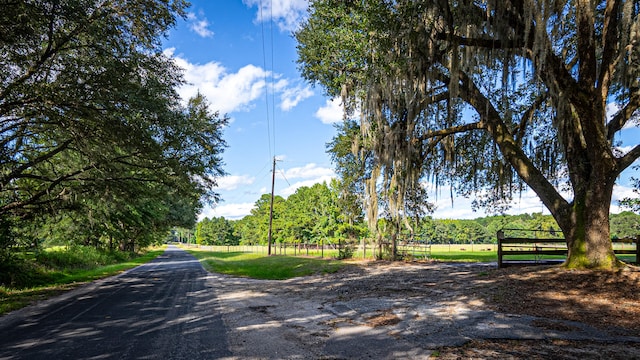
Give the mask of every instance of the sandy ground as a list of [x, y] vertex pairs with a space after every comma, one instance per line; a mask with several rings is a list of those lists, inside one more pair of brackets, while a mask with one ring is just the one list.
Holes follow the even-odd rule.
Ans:
[[251, 359], [396, 359], [401, 358], [424, 359], [430, 358], [449, 359], [640, 359], [640, 271], [634, 268], [619, 273], [567, 271], [552, 267], [515, 267], [497, 270], [495, 264], [452, 264], [425, 262], [403, 263], [371, 262], [354, 264], [336, 274], [315, 276], [279, 281], [264, 281], [211, 274], [210, 280], [217, 297], [217, 309], [222, 312], [234, 358]]

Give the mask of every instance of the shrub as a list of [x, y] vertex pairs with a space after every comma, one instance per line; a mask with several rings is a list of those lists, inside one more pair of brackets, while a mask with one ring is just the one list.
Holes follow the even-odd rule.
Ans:
[[339, 249], [338, 259], [340, 260], [349, 259], [353, 258], [354, 252], [354, 246], [351, 244], [345, 243], [340, 246]]
[[37, 261], [41, 264], [48, 267], [61, 270], [82, 269], [90, 269], [99, 266], [113, 263], [117, 260], [107, 252], [99, 251], [92, 247], [80, 246], [72, 246], [68, 248], [54, 248], [40, 252], [37, 256]]
[[40, 266], [32, 260], [17, 256], [5, 257], [1, 263], [0, 261], [0, 286], [12, 288], [22, 288], [36, 286], [49, 283], [55, 280], [55, 274], [48, 273], [42, 266]]

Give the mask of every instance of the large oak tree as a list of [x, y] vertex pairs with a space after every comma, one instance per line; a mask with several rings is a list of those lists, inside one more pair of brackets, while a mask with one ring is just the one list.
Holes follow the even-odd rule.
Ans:
[[401, 0], [316, 0], [311, 2], [308, 19], [297, 33], [300, 69], [307, 79], [323, 86], [329, 96], [342, 96], [348, 111], [359, 108], [361, 136], [355, 137], [354, 150], [375, 154], [368, 166], [370, 194], [382, 191], [402, 194], [428, 177], [440, 184], [448, 183], [464, 195], [476, 194], [476, 203], [499, 211], [512, 195], [528, 187], [535, 191], [562, 229], [569, 247], [567, 267], [610, 268], [620, 266], [613, 253], [609, 227], [609, 213], [613, 188], [619, 175], [634, 163], [640, 154], [640, 146], [636, 142], [627, 153], [617, 148], [624, 127], [638, 124], [640, 52], [640, 7], [636, 1], [539, 0], [435, 1]]

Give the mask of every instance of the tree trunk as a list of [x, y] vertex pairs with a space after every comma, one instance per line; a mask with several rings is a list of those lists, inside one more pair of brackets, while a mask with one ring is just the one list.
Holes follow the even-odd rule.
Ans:
[[594, 182], [589, 191], [581, 195], [576, 195], [573, 206], [567, 214], [553, 214], [564, 234], [567, 241], [568, 251], [568, 256], [564, 266], [568, 268], [609, 269], [619, 268], [624, 265], [615, 256], [610, 235], [609, 212], [613, 183]]

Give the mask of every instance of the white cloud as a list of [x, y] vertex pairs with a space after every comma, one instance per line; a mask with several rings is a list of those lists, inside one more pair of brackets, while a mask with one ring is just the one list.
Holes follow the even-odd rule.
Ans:
[[[485, 210], [481, 208], [474, 212], [472, 209], [472, 204], [473, 198], [465, 198], [454, 194], [453, 205], [447, 189], [447, 195], [442, 195], [439, 191], [436, 195], [435, 189], [427, 185], [429, 192], [429, 201], [435, 202], [436, 208], [432, 216], [439, 219], [474, 219], [479, 217], [483, 217], [494, 214], [487, 214]], [[535, 192], [529, 190], [519, 194], [514, 194], [514, 198], [511, 204], [511, 208], [505, 212], [512, 215], [526, 213], [538, 213], [549, 214], [548, 210], [542, 204]]]
[[445, 198], [440, 197], [436, 200], [431, 198], [430, 201], [435, 201], [436, 208], [432, 216], [438, 219], [471, 219], [484, 216], [483, 212], [474, 212], [471, 207], [471, 200], [469, 199], [458, 197], [454, 198], [453, 205], [449, 197]]
[[327, 177], [331, 178], [336, 175], [332, 169], [323, 167], [319, 167], [314, 163], [310, 163], [302, 167], [297, 167], [291, 168], [285, 171], [284, 174], [287, 179], [292, 179], [301, 178], [305, 179]]
[[617, 202], [618, 201], [624, 198], [629, 198], [636, 197], [639, 195], [635, 192], [633, 187], [619, 185], [615, 185], [613, 191], [612, 196], [612, 200]]
[[269, 76], [269, 72], [253, 65], [246, 65], [235, 73], [231, 73], [218, 62], [209, 62], [205, 64], [194, 64], [178, 55], [173, 54], [174, 49], [165, 49], [165, 55], [173, 58], [176, 64], [184, 70], [184, 76], [187, 84], [177, 90], [183, 101], [196, 95], [198, 91], [205, 96], [210, 103], [212, 111], [219, 111], [225, 113], [236, 111], [244, 111], [250, 109], [252, 102], [264, 95], [266, 81], [265, 78]]
[[612, 197], [612, 203], [610, 212], [615, 213], [619, 213], [625, 211], [629, 211], [629, 208], [626, 208], [619, 206], [619, 201], [625, 198], [637, 198], [640, 196], [636, 193], [632, 187], [619, 185], [615, 185], [613, 190]]
[[249, 185], [254, 184], [255, 178], [244, 175], [230, 175], [217, 179], [217, 189], [224, 190], [234, 190], [241, 186], [245, 185]]
[[549, 212], [543, 204], [536, 193], [531, 190], [528, 190], [520, 195], [516, 194], [514, 195], [514, 199], [511, 204], [513, 206], [505, 213], [512, 215], [527, 213], [538, 213], [549, 214]]
[[307, 86], [303, 88], [299, 86], [294, 88], [286, 89], [282, 92], [281, 99], [282, 101], [280, 106], [283, 111], [288, 111], [296, 106], [303, 100], [313, 96], [313, 91]]
[[216, 207], [205, 207], [198, 217], [199, 221], [205, 218], [223, 217], [231, 220], [240, 219], [247, 215], [249, 215], [251, 210], [254, 206], [254, 203], [238, 203], [234, 204], [217, 205]]
[[305, 17], [309, 3], [308, 0], [244, 0], [245, 4], [250, 7], [258, 7], [256, 18], [257, 22], [272, 20], [276, 23], [281, 31], [293, 31], [297, 29]]
[[181, 56], [174, 54], [175, 48], [164, 49], [165, 56], [172, 58], [178, 66], [184, 70], [184, 76], [186, 84], [176, 90], [184, 101], [196, 95], [198, 91], [208, 99], [212, 111], [219, 111], [223, 114], [239, 111], [249, 111], [254, 105], [254, 101], [264, 97], [268, 81], [277, 80], [271, 87], [272, 91], [280, 93], [283, 101], [281, 108], [288, 111], [304, 99], [312, 95], [309, 89], [299, 87], [289, 88], [289, 80], [283, 79], [276, 80], [282, 75], [272, 73], [254, 65], [249, 64], [241, 68], [235, 73], [231, 72], [221, 64], [213, 61], [203, 64], [194, 64]]
[[329, 184], [333, 176], [329, 175], [325, 175], [319, 177], [307, 180], [297, 182], [282, 190], [278, 193], [282, 196], [287, 197], [295, 192], [298, 188], [303, 187], [310, 187], [316, 184], [319, 184], [325, 182]]
[[620, 108], [619, 104], [615, 103], [608, 103], [605, 108], [605, 110], [607, 121], [610, 121], [614, 116], [620, 109]]
[[277, 192], [281, 196], [287, 197], [295, 192], [299, 188], [304, 186], [308, 187], [325, 182], [329, 184], [331, 180], [336, 177], [335, 173], [331, 168], [321, 167], [314, 163], [310, 163], [302, 167], [297, 167], [291, 168], [283, 172], [277, 172], [276, 176], [282, 176], [288, 181], [298, 179], [302, 179]]
[[326, 101], [325, 105], [317, 110], [315, 114], [315, 117], [321, 120], [322, 123], [327, 124], [331, 124], [336, 123], [342, 121], [344, 116], [344, 112], [340, 98], [334, 98]]
[[208, 29], [209, 23], [206, 18], [198, 19], [195, 13], [187, 13], [188, 26], [190, 30], [191, 30], [200, 36], [205, 38], [214, 36], [214, 33]]

